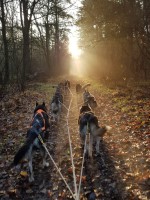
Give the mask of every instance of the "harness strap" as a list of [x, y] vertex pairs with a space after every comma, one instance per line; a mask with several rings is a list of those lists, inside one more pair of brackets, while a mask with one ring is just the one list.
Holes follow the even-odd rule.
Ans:
[[42, 113], [44, 113], [42, 112], [46, 113], [44, 110], [40, 109], [38, 109], [35, 114], [32, 120], [33, 123], [34, 118], [39, 114], [40, 114], [43, 120], [44, 124], [44, 125], [41, 129], [42, 131], [46, 130], [46, 124], [45, 119]]

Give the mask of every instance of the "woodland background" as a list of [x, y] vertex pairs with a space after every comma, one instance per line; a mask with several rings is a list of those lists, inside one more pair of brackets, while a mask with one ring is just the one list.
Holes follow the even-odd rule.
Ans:
[[75, 22], [78, 27], [80, 40], [80, 47], [83, 51], [81, 58], [82, 60], [82, 66], [84, 74], [98, 76], [104, 81], [122, 81], [126, 82], [134, 80], [137, 81], [144, 81], [149, 79], [150, 71], [149, 65], [150, 63], [150, 0], [85, 0], [81, 1], [83, 5], [79, 8], [78, 17], [76, 23], [68, 10], [73, 6], [71, 0], [1, 0], [0, 3], [0, 75], [0, 83], [4, 84], [16, 81], [20, 89], [24, 89], [27, 80], [38, 76], [39, 74], [45, 78], [69, 73], [70, 65], [72, 58], [68, 51], [68, 33]]
[[[148, 79], [150, 72], [150, 66], [149, 68], [150, 60], [150, 1], [146, 0], [88, 0], [83, 2], [83, 7], [80, 11], [80, 18], [78, 24], [80, 27], [81, 39], [81, 43], [86, 50], [85, 59], [90, 65], [85, 65], [91, 73], [96, 71], [96, 74], [101, 76], [104, 80], [114, 81], [118, 81], [122, 80], [126, 81], [133, 80], [139, 81]], [[91, 67], [91, 62], [93, 62], [93, 67]]]

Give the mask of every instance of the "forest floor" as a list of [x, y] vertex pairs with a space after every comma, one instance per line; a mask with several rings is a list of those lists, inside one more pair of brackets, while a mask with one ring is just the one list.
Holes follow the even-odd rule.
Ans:
[[[94, 200], [94, 196], [99, 200], [146, 200], [150, 199], [150, 85], [118, 86], [109, 87], [101, 84], [98, 80], [83, 79], [75, 77], [69, 77], [71, 84], [71, 94], [64, 95], [64, 103], [67, 108], [71, 102], [71, 108], [69, 111], [69, 130], [72, 143], [72, 149], [76, 175], [77, 185], [79, 184], [79, 180], [83, 151], [80, 144], [80, 140], [78, 128], [78, 123], [79, 109], [82, 104], [82, 94], [77, 95], [75, 91], [75, 84], [78, 83], [84, 84], [90, 82], [89, 90], [95, 97], [98, 103], [98, 107], [95, 112], [101, 125], [108, 125], [112, 127], [112, 130], [106, 134], [100, 144], [100, 155], [96, 155], [95, 150], [93, 154], [93, 161], [86, 158], [84, 164], [80, 197], [81, 200]], [[50, 80], [46, 83], [29, 83], [26, 91], [22, 93], [18, 92], [12, 89], [6, 94], [0, 94], [0, 152], [0, 199], [4, 200], [15, 199], [20, 199], [29, 200], [33, 199], [40, 200], [66, 200], [73, 199], [50, 159], [49, 158], [50, 167], [42, 170], [41, 158], [38, 152], [34, 156], [33, 164], [35, 180], [31, 185], [28, 181], [27, 167], [9, 170], [9, 166], [13, 159], [15, 153], [25, 140], [27, 131], [30, 125], [36, 101], [42, 102], [44, 100], [49, 110], [50, 101], [55, 91], [52, 85], [60, 82], [62, 80], [59, 79], [55, 80]], [[60, 122], [56, 124], [51, 123], [49, 140], [46, 144], [49, 151], [65, 178], [65, 179], [74, 193], [74, 188], [68, 136], [66, 120], [67, 112], [65, 107], [61, 113]]]

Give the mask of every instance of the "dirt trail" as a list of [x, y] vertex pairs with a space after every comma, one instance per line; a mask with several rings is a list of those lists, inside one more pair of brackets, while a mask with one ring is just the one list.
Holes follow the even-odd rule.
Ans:
[[[76, 165], [79, 161], [80, 157], [78, 150], [80, 149], [80, 141], [78, 133], [78, 124], [77, 126], [78, 113], [76, 97], [74, 89], [75, 88], [73, 85], [71, 90], [72, 94], [68, 93], [64, 95], [64, 103], [65, 107], [63, 106], [62, 112], [61, 114], [59, 123], [57, 125], [57, 142], [55, 152], [55, 159], [59, 168], [61, 169], [61, 171], [70, 187], [74, 192], [74, 187], [72, 173], [72, 168], [70, 154], [70, 150], [68, 133], [67, 122], [66, 123], [67, 118], [67, 114], [69, 111], [69, 132], [71, 141], [73, 157]], [[64, 184], [62, 180], [56, 171], [54, 167], [53, 174], [54, 174], [53, 179], [53, 187], [52, 189], [54, 194], [53, 197], [63, 196], [65, 200], [65, 198], [71, 198], [71, 195], [68, 191], [66, 194], [66, 188], [65, 190]], [[69, 106], [69, 105], [71, 105], [70, 110], [65, 109], [70, 107]], [[64, 186], [64, 191], [63, 189]]]
[[[146, 200], [150, 199], [150, 165], [148, 144], [148, 138], [146, 137], [142, 139], [138, 137], [135, 131], [130, 127], [130, 119], [125, 115], [121, 113], [118, 109], [114, 107], [113, 99], [111, 94], [102, 94], [100, 90], [97, 91], [92, 85], [89, 89], [90, 92], [95, 95], [99, 105], [95, 112], [99, 119], [100, 124], [112, 126], [112, 130], [104, 136], [103, 140], [100, 143], [100, 155], [96, 155], [95, 150], [93, 154], [93, 163], [87, 157], [85, 160], [82, 180], [80, 200], [87, 200], [85, 199], [93, 200], [95, 195], [97, 200], [108, 200], [112, 199], [117, 200]], [[1, 111], [0, 118], [3, 124], [7, 125], [7, 129], [3, 125], [1, 131], [1, 142], [0, 169], [2, 172], [0, 175], [0, 198], [3, 200], [18, 199], [31, 200], [29, 199], [44, 200], [52, 199], [65, 200], [73, 199], [69, 191], [67, 190], [65, 185], [49, 158], [50, 167], [46, 169], [42, 169], [39, 154], [36, 153], [33, 165], [34, 167], [35, 181], [33, 184], [29, 184], [25, 173], [24, 176], [20, 176], [20, 171], [10, 171], [6, 169], [12, 159], [18, 147], [23, 141], [26, 133], [24, 132], [22, 137], [22, 131], [30, 122], [30, 117], [32, 114], [32, 109], [34, 106], [30, 99], [31, 93], [25, 93], [18, 98], [21, 102], [14, 110], [10, 109], [8, 113]], [[60, 117], [60, 122], [57, 124], [52, 123], [51, 126], [50, 136], [48, 141], [47, 146], [51, 154], [65, 178], [71, 189], [74, 191], [73, 179], [68, 136], [66, 119], [67, 111], [64, 107]], [[81, 166], [83, 150], [80, 145], [80, 139], [78, 129], [78, 124], [79, 108], [83, 102], [82, 98], [82, 94], [76, 95], [75, 88], [76, 80], [71, 80], [71, 91], [73, 95], [68, 94], [64, 95], [64, 103], [67, 108], [72, 98], [71, 108], [69, 112], [69, 127], [72, 144], [73, 157], [74, 159], [77, 184], [79, 183], [79, 178]], [[32, 101], [33, 103], [37, 99], [43, 99], [43, 95], [46, 99], [47, 106], [49, 105], [50, 97], [47, 93], [42, 91], [43, 92], [33, 94]], [[29, 108], [28, 112], [25, 111], [28, 106]], [[5, 133], [8, 129], [7, 136]], [[17, 121], [17, 124], [13, 124]], [[25, 168], [21, 170], [27, 170]]]
[[[91, 87], [90, 90], [96, 97], [100, 96], [99, 105], [95, 112], [98, 117], [101, 124], [109, 125], [113, 127], [112, 131], [104, 136], [104, 137], [100, 144], [100, 155], [97, 156], [94, 152], [94, 158], [93, 162], [92, 162], [86, 158], [84, 165], [83, 177], [81, 193], [81, 199], [92, 198], [92, 195], [97, 197], [97, 199], [118, 199], [116, 200], [124, 199], [149, 199], [149, 155], [146, 143], [140, 141], [138, 137], [132, 133], [126, 131], [127, 127], [127, 123], [119, 112], [116, 114], [117, 110], [113, 109], [113, 103], [107, 95], [102, 95], [96, 91]], [[79, 113], [79, 108], [83, 102], [82, 95], [77, 95], [75, 91], [75, 85], [72, 86], [73, 99], [70, 112], [69, 123], [71, 136], [77, 177], [79, 177], [83, 150], [80, 147], [80, 138], [79, 138], [77, 121]], [[73, 171], [70, 168], [71, 161], [64, 152], [69, 152], [68, 140], [64, 137], [66, 133], [66, 129], [62, 132], [63, 123], [61, 122], [59, 127], [61, 131], [57, 131], [62, 141], [63, 146], [58, 145], [59, 149], [56, 154], [62, 162], [60, 162], [60, 166], [65, 175], [69, 181], [69, 177], [68, 174]], [[70, 176], [70, 182], [72, 189], [73, 189], [73, 184], [71, 184], [73, 180], [73, 176]], [[65, 165], [61, 164], [65, 161]], [[62, 115], [62, 120], [63, 118], [64, 112]], [[65, 151], [66, 146], [68, 150]], [[59, 157], [59, 152], [61, 153]]]

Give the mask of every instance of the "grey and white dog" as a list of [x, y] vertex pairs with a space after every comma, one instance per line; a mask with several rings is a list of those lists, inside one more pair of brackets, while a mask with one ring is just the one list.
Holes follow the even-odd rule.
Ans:
[[89, 145], [87, 145], [88, 156], [91, 158], [92, 158], [93, 146], [94, 142], [96, 142], [96, 153], [99, 154], [99, 152], [100, 138], [103, 137], [106, 132], [112, 128], [108, 126], [99, 127], [98, 119], [92, 111], [89, 105], [83, 105], [80, 109], [80, 113], [78, 121], [80, 136], [81, 136], [82, 144], [84, 144], [86, 136], [86, 134], [90, 133], [89, 134]]
[[78, 94], [84, 92], [84, 90], [88, 87], [92, 85], [89, 83], [86, 84], [82, 86], [81, 84], [76, 84], [76, 93]]
[[54, 95], [50, 104], [50, 108], [52, 117], [55, 122], [58, 121], [59, 121], [60, 115], [62, 108], [63, 101], [62, 88], [60, 88], [59, 84]]
[[98, 106], [97, 102], [95, 98], [89, 91], [85, 90], [83, 93], [83, 98], [84, 104], [86, 104], [90, 106], [93, 110]]
[[69, 80], [65, 80], [64, 84], [65, 88], [65, 94], [69, 94], [70, 88], [70, 81]]

